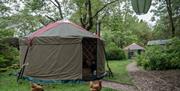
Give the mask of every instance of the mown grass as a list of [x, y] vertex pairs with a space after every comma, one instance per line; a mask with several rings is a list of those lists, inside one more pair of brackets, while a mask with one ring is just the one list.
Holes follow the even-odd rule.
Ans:
[[[121, 61], [117, 60], [112, 60], [107, 62], [109, 62], [109, 65], [113, 73], [114, 77], [112, 78], [106, 77], [105, 80], [108, 80], [117, 82], [127, 84], [131, 84], [132, 86], [133, 82], [132, 84], [132, 79], [128, 74], [128, 70], [127, 72], [126, 66], [130, 63], [132, 62], [129, 60], [125, 60]], [[107, 70], [107, 67], [106, 68]]]
[[[13, 72], [12, 70], [7, 72], [1, 73], [0, 74], [0, 91], [30, 91], [30, 82], [26, 81], [22, 81], [18, 84], [17, 85], [16, 78], [16, 77], [12, 75], [8, 75]], [[45, 90], [46, 91], [89, 91], [89, 84], [87, 83], [80, 83], [78, 84], [44, 84], [44, 86], [43, 86]], [[114, 90], [109, 88], [103, 88], [102, 91], [116, 91], [118, 90]]]

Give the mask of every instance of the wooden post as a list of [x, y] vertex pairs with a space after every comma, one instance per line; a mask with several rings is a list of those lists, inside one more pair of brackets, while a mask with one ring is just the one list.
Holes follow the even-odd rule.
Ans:
[[96, 20], [96, 34], [99, 38], [100, 36], [101, 24], [100, 20], [99, 19], [97, 15]]

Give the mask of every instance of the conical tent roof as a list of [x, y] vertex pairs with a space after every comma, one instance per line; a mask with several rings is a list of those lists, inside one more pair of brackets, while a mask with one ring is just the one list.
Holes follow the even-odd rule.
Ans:
[[32, 38], [37, 37], [45, 37], [56, 36], [64, 38], [70, 38], [74, 37], [72, 38], [81, 37], [88, 37], [97, 38], [97, 36], [90, 32], [84, 29], [80, 26], [71, 22], [67, 20], [63, 20], [59, 21], [56, 22], [52, 23], [51, 23], [36, 31], [25, 37], [28, 37], [32, 39]]
[[144, 48], [140, 46], [135, 43], [132, 44], [124, 48], [124, 50], [144, 50]]

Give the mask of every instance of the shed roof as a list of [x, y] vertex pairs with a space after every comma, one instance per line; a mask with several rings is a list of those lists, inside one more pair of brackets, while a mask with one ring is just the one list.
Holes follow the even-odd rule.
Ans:
[[147, 45], [164, 45], [170, 42], [170, 40], [166, 39], [168, 40], [154, 40], [148, 41]]
[[124, 50], [144, 50], [144, 48], [140, 46], [135, 43], [132, 43], [132, 44], [124, 48]]

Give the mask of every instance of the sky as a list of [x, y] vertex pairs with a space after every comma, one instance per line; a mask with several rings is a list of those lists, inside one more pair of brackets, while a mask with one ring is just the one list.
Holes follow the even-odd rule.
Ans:
[[147, 14], [141, 15], [136, 15], [139, 19], [147, 22], [150, 26], [154, 26], [156, 22], [155, 21], [151, 21], [151, 19], [153, 15], [153, 13], [148, 12]]

